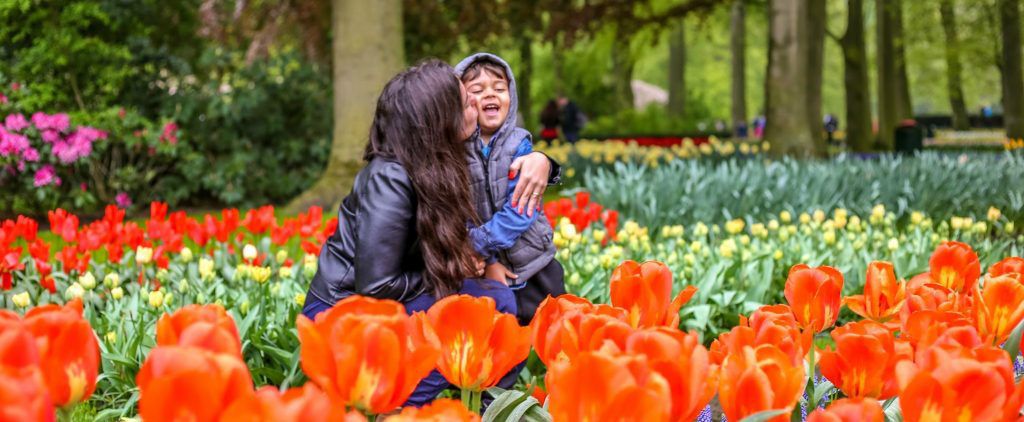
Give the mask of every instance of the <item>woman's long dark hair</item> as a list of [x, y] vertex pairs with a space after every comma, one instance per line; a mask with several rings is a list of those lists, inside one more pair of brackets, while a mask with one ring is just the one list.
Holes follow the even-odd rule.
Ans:
[[417, 197], [416, 217], [417, 231], [426, 269], [424, 280], [438, 298], [457, 292], [463, 279], [473, 276], [475, 268], [475, 253], [469, 242], [467, 223], [478, 221], [471, 197], [466, 151], [462, 137], [463, 119], [463, 100], [459, 82], [452, 67], [438, 60], [429, 60], [398, 74], [385, 87], [379, 98], [364, 158], [385, 157], [394, 159], [401, 163], [412, 181]]

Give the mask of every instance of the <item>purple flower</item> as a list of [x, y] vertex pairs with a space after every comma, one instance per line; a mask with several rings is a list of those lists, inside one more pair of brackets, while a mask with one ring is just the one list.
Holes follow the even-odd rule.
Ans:
[[132, 203], [131, 199], [128, 194], [124, 192], [119, 192], [115, 197], [115, 202], [117, 206], [123, 208], [127, 208], [131, 207]]
[[32, 117], [32, 123], [40, 130], [44, 130], [51, 129], [60, 132], [67, 130], [70, 124], [69, 116], [64, 113], [59, 113], [51, 116], [41, 112], [35, 112]]
[[37, 162], [40, 158], [39, 151], [30, 146], [22, 151], [22, 156], [25, 161], [32, 162]]
[[67, 164], [77, 161], [80, 158], [90, 155], [92, 151], [92, 144], [96, 139], [106, 138], [107, 134], [105, 132], [89, 127], [81, 127], [74, 132], [65, 139], [54, 142], [52, 150], [53, 155], [59, 159], [62, 163]]
[[60, 185], [61, 181], [52, 165], [45, 165], [34, 174], [34, 186], [39, 187], [46, 186], [51, 184]]
[[42, 130], [41, 137], [43, 141], [52, 144], [60, 139], [59, 132], [51, 129]]
[[29, 126], [29, 122], [27, 120], [24, 115], [20, 114], [11, 114], [7, 116], [4, 123], [7, 130], [17, 132]]
[[161, 135], [159, 140], [163, 142], [167, 142], [173, 145], [177, 143], [177, 134], [178, 126], [173, 122], [168, 122], [164, 127]]
[[0, 128], [0, 156], [8, 156], [12, 154], [20, 154], [26, 149], [30, 148], [30, 144], [28, 138], [22, 135], [8, 132], [2, 128]]

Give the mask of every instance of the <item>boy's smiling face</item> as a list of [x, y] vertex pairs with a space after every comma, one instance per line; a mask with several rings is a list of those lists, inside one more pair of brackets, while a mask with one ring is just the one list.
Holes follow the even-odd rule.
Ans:
[[479, 114], [479, 124], [482, 135], [489, 136], [494, 134], [504, 123], [508, 114], [510, 106], [510, 97], [508, 80], [504, 76], [499, 77], [486, 69], [481, 69], [478, 75], [466, 84], [469, 94], [475, 97]]

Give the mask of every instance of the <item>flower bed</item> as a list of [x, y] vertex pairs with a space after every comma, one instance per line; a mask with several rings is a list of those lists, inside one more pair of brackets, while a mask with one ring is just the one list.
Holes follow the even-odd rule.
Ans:
[[[864, 288], [850, 289], [845, 272], [831, 266], [798, 264], [788, 268], [782, 286], [785, 304], [758, 306], [705, 348], [698, 332], [680, 330], [705, 285], [682, 283], [664, 263], [625, 261], [613, 268], [605, 289], [610, 303], [602, 306], [572, 294], [545, 300], [529, 327], [519, 327], [511, 315], [497, 313], [494, 301], [466, 296], [446, 297], [425, 313], [407, 316], [399, 303], [359, 297], [347, 298], [313, 321], [297, 315], [297, 305], [285, 296], [301, 285], [291, 267], [286, 256], [267, 247], [319, 239], [332, 224], [324, 224], [316, 211], [277, 224], [270, 209], [250, 212], [241, 222], [231, 211], [205, 225], [175, 212], [169, 218], [157, 204], [138, 245], [117, 260], [90, 258], [66, 291], [66, 305], [36, 305], [43, 300], [64, 301], [33, 284], [31, 270], [14, 269], [12, 287], [3, 297], [29, 295], [9, 302], [26, 314], [0, 310], [0, 392], [0, 411], [50, 421], [58, 407], [64, 416], [82, 402], [92, 405], [95, 419], [137, 415], [148, 421], [162, 419], [295, 421], [322, 418], [357, 421], [382, 414], [386, 420], [479, 420], [480, 395], [532, 350], [546, 369], [523, 391], [488, 390], [497, 396], [483, 417], [502, 420], [514, 412], [535, 420], [691, 420], [710, 417], [709, 402], [716, 396], [727, 419], [791, 420], [812, 409], [806, 420], [882, 421], [887, 413], [912, 422], [968, 414], [972, 420], [1017, 420], [1024, 400], [1024, 385], [1014, 379], [1024, 316], [1024, 259], [1011, 257], [985, 266], [970, 245], [943, 241], [931, 252], [925, 272], [901, 281], [891, 262], [873, 260], [865, 271]], [[419, 379], [435, 368], [461, 391], [462, 402], [445, 398], [427, 407], [399, 409]], [[3, 225], [8, 252], [12, 244], [39, 240], [28, 219]], [[55, 233], [70, 243], [88, 242], [94, 226], [76, 229], [71, 215], [55, 223]], [[176, 232], [190, 245], [169, 254], [147, 248], [173, 244]], [[843, 306], [858, 317], [837, 327]], [[127, 277], [94, 276], [105, 267]], [[577, 219], [578, 224], [593, 225], [598, 219]], [[735, 222], [727, 231], [739, 233], [744, 229]], [[624, 227], [617, 237], [629, 237], [632, 229]]]

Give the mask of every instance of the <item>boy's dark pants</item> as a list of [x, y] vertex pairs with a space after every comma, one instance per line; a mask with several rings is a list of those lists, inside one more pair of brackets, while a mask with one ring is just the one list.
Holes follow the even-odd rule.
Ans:
[[564, 269], [556, 259], [554, 259], [539, 272], [525, 282], [524, 287], [514, 290], [517, 304], [517, 318], [520, 324], [524, 326], [529, 324], [541, 302], [549, 296], [556, 297], [566, 293], [564, 281]]

